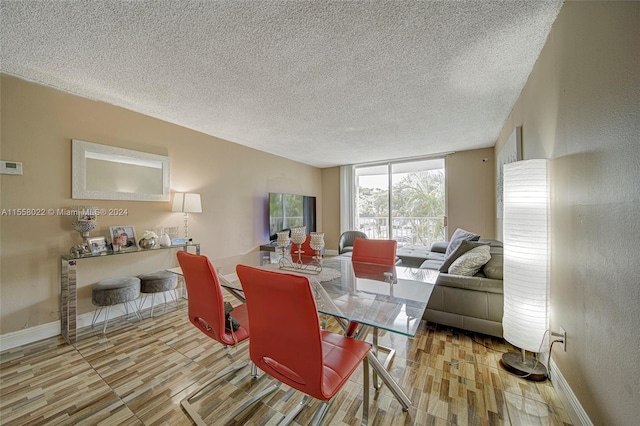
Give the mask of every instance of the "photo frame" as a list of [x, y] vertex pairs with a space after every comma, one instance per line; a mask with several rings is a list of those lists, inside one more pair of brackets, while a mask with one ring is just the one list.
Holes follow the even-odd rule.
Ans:
[[107, 242], [104, 236], [98, 237], [92, 237], [87, 239], [87, 243], [92, 255], [100, 254], [107, 251]]
[[123, 225], [119, 226], [109, 226], [110, 234], [110, 238], [113, 245], [115, 236], [126, 235], [126, 245], [120, 245], [120, 250], [125, 250], [138, 249], [137, 239], [134, 226], [128, 225]]
[[496, 168], [496, 203], [496, 217], [502, 220], [503, 214], [503, 165], [522, 160], [522, 127], [518, 126], [514, 130], [505, 144], [502, 148], [497, 157]]

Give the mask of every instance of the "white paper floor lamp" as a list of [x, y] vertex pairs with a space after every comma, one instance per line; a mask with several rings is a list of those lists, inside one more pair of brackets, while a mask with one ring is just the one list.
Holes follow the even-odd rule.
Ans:
[[503, 231], [504, 245], [504, 305], [503, 326], [504, 338], [513, 345], [521, 349], [521, 353], [511, 352], [503, 355], [501, 363], [504, 368], [514, 374], [532, 380], [546, 380], [546, 367], [534, 358], [526, 356], [526, 351], [539, 352], [545, 340], [549, 326], [548, 310], [550, 249], [549, 229], [550, 215], [549, 160], [537, 159], [514, 162], [504, 166], [504, 185], [503, 189], [504, 203]]
[[184, 212], [184, 225], [185, 243], [188, 243], [189, 238], [188, 233], [188, 219], [189, 213], [201, 213], [202, 211], [200, 194], [192, 193], [175, 193], [172, 208], [173, 212]]

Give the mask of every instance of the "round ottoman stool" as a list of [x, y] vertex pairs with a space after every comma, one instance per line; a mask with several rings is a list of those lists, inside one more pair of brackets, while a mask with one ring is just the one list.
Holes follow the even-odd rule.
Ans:
[[166, 311], [167, 300], [166, 297], [166, 292], [172, 292], [172, 295], [176, 308], [178, 307], [178, 298], [175, 290], [177, 286], [177, 275], [171, 272], [165, 270], [161, 270], [143, 274], [138, 276], [140, 280], [140, 292], [144, 295], [140, 305], [141, 309], [147, 297], [150, 293], [152, 296], [152, 303], [150, 317], [153, 317], [153, 313], [155, 302], [155, 295], [158, 293], [162, 293], [164, 298], [164, 311]]
[[[105, 305], [107, 309], [103, 329], [103, 334], [105, 333], [108, 324], [110, 308], [115, 305], [124, 304], [127, 317], [129, 314], [128, 304], [138, 298], [140, 294], [140, 280], [136, 277], [121, 277], [102, 280], [92, 286], [92, 304], [101, 308], [95, 311], [92, 323], [92, 328]], [[137, 309], [132, 309], [140, 319], [142, 319]]]

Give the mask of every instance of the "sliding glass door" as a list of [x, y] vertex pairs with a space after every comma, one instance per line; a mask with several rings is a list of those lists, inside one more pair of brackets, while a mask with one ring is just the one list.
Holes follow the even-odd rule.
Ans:
[[394, 239], [398, 241], [398, 246], [412, 245], [429, 247], [433, 241], [445, 241], [445, 180], [444, 159], [425, 159], [419, 160], [387, 163], [374, 165], [356, 166], [354, 171], [355, 189], [355, 213], [354, 221], [356, 228], [366, 233], [369, 238], [384, 239]]

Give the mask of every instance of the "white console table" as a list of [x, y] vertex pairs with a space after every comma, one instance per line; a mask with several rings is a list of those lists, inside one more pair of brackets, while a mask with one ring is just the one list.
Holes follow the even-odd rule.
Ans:
[[106, 256], [125, 256], [143, 252], [151, 252], [170, 249], [182, 249], [187, 252], [190, 247], [195, 248], [196, 254], [200, 254], [200, 244], [194, 242], [193, 244], [175, 245], [150, 249], [141, 249], [115, 252], [111, 251], [105, 252], [98, 255], [91, 255], [89, 254], [76, 257], [69, 255], [61, 255], [60, 282], [60, 308], [61, 334], [69, 344], [76, 346], [77, 342], [77, 289], [76, 285], [77, 265], [78, 261], [84, 261], [88, 259], [95, 259], [102, 258]]

